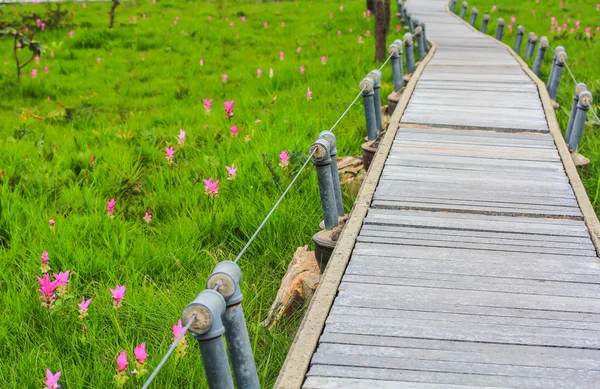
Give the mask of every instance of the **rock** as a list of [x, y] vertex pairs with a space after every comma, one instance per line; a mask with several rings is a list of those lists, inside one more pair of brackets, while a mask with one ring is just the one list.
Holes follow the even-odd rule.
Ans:
[[314, 252], [308, 250], [308, 245], [297, 249], [279, 288], [276, 298], [270, 309], [267, 319], [261, 324], [271, 329], [282, 316], [289, 316], [293, 313], [312, 297], [319, 283], [320, 277], [320, 272]]

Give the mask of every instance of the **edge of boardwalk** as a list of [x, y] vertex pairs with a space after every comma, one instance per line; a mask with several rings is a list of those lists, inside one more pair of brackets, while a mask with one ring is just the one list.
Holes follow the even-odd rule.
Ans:
[[455, 17], [471, 29], [481, 35], [493, 40], [506, 48], [515, 59], [522, 69], [536, 85], [544, 111], [548, 126], [568, 178], [583, 216], [585, 224], [588, 229], [592, 241], [596, 250], [597, 255], [600, 255], [600, 222], [595, 212], [564, 139], [556, 117], [555, 111], [552, 106], [552, 101], [546, 88], [546, 84], [532, 71], [524, 60], [509, 45], [481, 32], [454, 13], [450, 11], [449, 7], [447, 2], [446, 7], [446, 11]]
[[366, 178], [361, 187], [348, 220], [337, 243], [327, 267], [321, 278], [319, 285], [304, 316], [293, 343], [289, 351], [274, 388], [285, 389], [296, 389], [302, 386], [312, 358], [331, 308], [354, 247], [355, 243], [372, 200], [386, 161], [400, 125], [400, 120], [406, 108], [421, 74], [437, 49], [436, 43], [430, 42], [431, 48], [426, 56], [416, 69], [407, 85], [395, 110], [391, 117], [388, 128], [378, 148], [369, 170]]

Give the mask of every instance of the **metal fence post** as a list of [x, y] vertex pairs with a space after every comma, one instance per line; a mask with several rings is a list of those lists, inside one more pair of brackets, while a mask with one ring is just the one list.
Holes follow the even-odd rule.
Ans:
[[409, 11], [407, 14], [407, 23], [409, 27], [411, 33], [414, 33], [414, 26], [412, 18], [412, 15]]
[[420, 22], [419, 25], [421, 27], [422, 31], [424, 46], [423, 44], [425, 52], [428, 52], [429, 48], [429, 47], [427, 39], [425, 24], [424, 22]]
[[525, 28], [521, 25], [517, 26], [517, 31], [515, 39], [514, 49], [515, 53], [516, 51], [519, 55], [521, 46], [525, 31]]
[[478, 14], [478, 10], [476, 7], [472, 7], [471, 15], [470, 20], [470, 24], [471, 26], [475, 26], [476, 21]]
[[497, 22], [497, 27], [496, 31], [495, 38], [500, 41], [502, 40], [503, 32], [505, 23], [504, 19], [500, 18], [499, 18]]
[[559, 53], [564, 51], [564, 47], [563, 46], [559, 46], [554, 50], [554, 54], [553, 59], [551, 65], [551, 69], [548, 78], [547, 87], [548, 91], [553, 78], [556, 66], [556, 62], [557, 56]]
[[456, 6], [457, 0], [451, 0], [450, 3], [449, 8], [452, 13], [456, 13]]
[[417, 42], [417, 49], [418, 53], [419, 61], [422, 61], [425, 56], [425, 50], [423, 42], [423, 38], [422, 29], [419, 25], [417, 28], [416, 26], [414, 37], [416, 38]]
[[[401, 41], [394, 41], [394, 43], [389, 46], [388, 51], [390, 55], [390, 60], [394, 85], [394, 91], [399, 91], [403, 87], [404, 83], [403, 77], [402, 58], [402, 45]], [[398, 46], [397, 42], [401, 42]]]
[[488, 14], [484, 14], [483, 18], [482, 19], [482, 24], [481, 31], [482, 33], [487, 34], [487, 30], [489, 23], [490, 17]]
[[366, 77], [359, 83], [359, 87], [362, 91], [364, 109], [365, 113], [366, 126], [367, 134], [367, 138], [369, 141], [377, 139], [377, 126], [375, 117], [374, 98], [374, 83], [372, 79], [368, 77]]
[[563, 52], [558, 53], [556, 59], [554, 73], [550, 82], [550, 86], [548, 91], [551, 98], [554, 100], [556, 99], [560, 83], [561, 78], [566, 61], [568, 57], [566, 51], [561, 51]]
[[548, 37], [542, 36], [538, 48], [532, 69], [533, 73], [534, 72], [538, 77], [540, 72], [541, 67], [545, 54], [546, 51], [549, 45]]
[[582, 136], [585, 124], [588, 111], [593, 100], [591, 92], [584, 90], [579, 96], [579, 102], [577, 106], [577, 111], [573, 125], [572, 133], [571, 133], [569, 141], [569, 151], [573, 152], [577, 150]]
[[403, 1], [401, 0], [397, 0], [397, 12], [398, 16], [402, 17], [403, 7]]
[[338, 169], [337, 158], [337, 141], [335, 136], [332, 131], [327, 130], [323, 131], [319, 134], [319, 138], [325, 139], [329, 142], [330, 146], [330, 152], [331, 162], [330, 167], [333, 184], [336, 203], [336, 207], [338, 216], [344, 216], [343, 198], [342, 197], [341, 186]]
[[233, 389], [234, 387], [226, 351], [222, 336], [225, 331], [221, 317], [225, 310], [226, 306], [225, 300], [220, 293], [212, 290], [203, 290], [196, 298], [193, 302], [186, 306], [183, 312], [182, 317], [184, 323], [188, 323], [194, 314], [196, 318], [190, 329], [198, 343], [200, 350], [205, 372], [208, 388], [213, 389]]
[[582, 83], [578, 83], [575, 87], [573, 104], [572, 105], [569, 117], [569, 119], [565, 135], [565, 141], [568, 143], [570, 139], [575, 118], [577, 112], [577, 108], [579, 100], [579, 96], [582, 92], [587, 90], [586, 84]]
[[406, 25], [408, 25], [408, 20], [407, 13], [408, 11], [406, 5], [403, 5], [402, 11], [402, 15], [401, 15], [403, 23]]
[[404, 49], [406, 58], [407, 72], [409, 74], [413, 73], [415, 69], [414, 53], [413, 49], [413, 45], [412, 34], [408, 33], [406, 33], [403, 38], [403, 42], [405, 47]]
[[377, 132], [382, 131], [383, 127], [382, 122], [381, 99], [380, 93], [381, 81], [382, 73], [378, 70], [373, 70], [366, 76], [372, 79], [374, 83], [373, 88], [374, 95], [373, 96], [373, 103], [374, 108], [376, 125]]
[[468, 7], [468, 3], [465, 1], [463, 1], [462, 4], [459, 16], [460, 16], [461, 19], [464, 19], [465, 14]]
[[225, 328], [225, 334], [227, 346], [233, 369], [236, 387], [248, 389], [260, 389], [260, 385], [246, 323], [241, 303], [243, 297], [240, 288], [240, 282], [242, 278], [242, 272], [239, 266], [235, 263], [231, 261], [224, 261], [217, 264], [213, 270], [207, 281], [207, 289], [212, 290], [218, 286], [218, 291], [226, 301], [226, 309], [222, 316], [222, 320]]
[[331, 145], [326, 139], [321, 138], [316, 140], [310, 148], [310, 153], [313, 154], [312, 159], [316, 168], [322, 208], [324, 218], [325, 230], [331, 230], [339, 225], [334, 186], [330, 168], [331, 160], [330, 153]]
[[532, 32], [528, 34], [528, 43], [526, 48], [525, 57], [526, 59], [530, 59], [533, 55], [538, 39], [538, 35]]

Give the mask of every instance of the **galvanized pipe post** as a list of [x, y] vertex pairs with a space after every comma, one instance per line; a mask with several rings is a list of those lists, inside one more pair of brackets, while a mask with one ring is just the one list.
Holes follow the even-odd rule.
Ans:
[[471, 26], [475, 26], [476, 21], [478, 14], [479, 13], [477, 8], [476, 7], [472, 7], [471, 16], [470, 18], [470, 22], [469, 22]]
[[585, 124], [588, 111], [593, 100], [591, 92], [587, 91], [580, 92], [579, 98], [579, 102], [577, 106], [577, 111], [573, 125], [572, 133], [571, 133], [569, 141], [569, 151], [573, 152], [577, 150], [582, 136]]
[[533, 55], [538, 39], [538, 35], [532, 32], [528, 34], [528, 43], [526, 48], [525, 57], [526, 59], [530, 59]]
[[559, 53], [558, 52], [555, 64], [554, 73], [551, 80], [549, 90], [548, 90], [550, 97], [554, 100], [556, 99], [558, 91], [560, 84], [561, 77], [568, 57], [566, 52], [563, 51]]
[[390, 60], [392, 71], [394, 86], [394, 91], [399, 91], [403, 87], [404, 83], [403, 76], [402, 53], [402, 41], [397, 40], [389, 46], [388, 51], [390, 55]]
[[401, 0], [397, 0], [397, 13], [398, 13], [400, 17], [402, 17], [403, 7], [403, 1]]
[[373, 88], [374, 95], [373, 96], [373, 103], [375, 115], [376, 127], [377, 133], [383, 129], [382, 122], [381, 99], [380, 92], [382, 73], [378, 70], [373, 70], [366, 76], [372, 79], [374, 83]]
[[324, 217], [325, 230], [331, 230], [339, 225], [333, 180], [330, 167], [331, 161], [330, 151], [331, 147], [330, 143], [325, 138], [321, 138], [316, 140], [310, 148], [310, 152], [317, 171], [318, 184], [320, 193], [322, 209]]
[[462, 4], [461, 9], [459, 15], [461, 19], [464, 19], [465, 14], [468, 7], [468, 3], [465, 1], [463, 1]]
[[424, 40], [423, 37], [422, 30], [420, 26], [418, 26], [417, 28], [416, 26], [414, 37], [416, 38], [417, 42], [417, 46], [419, 61], [422, 61], [425, 56]]
[[407, 69], [407, 73], [410, 74], [414, 72], [415, 68], [414, 52], [413, 45], [412, 34], [406, 33], [403, 38], [404, 48], [406, 60]]
[[449, 8], [452, 13], [456, 13], [456, 8], [457, 0], [451, 0], [450, 3]]
[[487, 34], [487, 30], [490, 18], [491, 17], [487, 14], [484, 14], [482, 21], [482, 25], [481, 30], [482, 33]]
[[538, 48], [532, 69], [532, 70], [538, 77], [540, 72], [542, 63], [547, 49], [549, 45], [549, 42], [547, 37], [546, 36], [542, 36]]
[[425, 52], [428, 52], [429, 48], [428, 42], [427, 39], [425, 24], [424, 22], [420, 22], [419, 24], [420, 28], [421, 26], [424, 45], [423, 44]]
[[517, 27], [517, 31], [515, 39], [514, 49], [515, 53], [516, 51], [519, 55], [521, 46], [525, 31], [525, 26], [524, 28], [521, 24]]
[[570, 139], [574, 122], [576, 116], [578, 103], [579, 103], [579, 95], [583, 92], [587, 90], [586, 84], [582, 83], [578, 83], [575, 87], [574, 96], [574, 100], [571, 109], [568, 123], [565, 135], [565, 141], [568, 143]]
[[359, 87], [362, 91], [364, 109], [365, 113], [366, 126], [367, 132], [367, 138], [369, 141], [377, 139], [377, 126], [375, 117], [374, 98], [374, 83], [372, 79], [368, 77], [366, 77], [359, 83]]
[[555, 67], [557, 56], [560, 52], [564, 52], [564, 50], [565, 50], [563, 46], [559, 46], [554, 50], [554, 54], [553, 59], [551, 65], [551, 69], [548, 77], [547, 88], [549, 90], [554, 74], [556, 66]]
[[504, 19], [500, 18], [499, 18], [497, 22], [497, 27], [496, 31], [495, 38], [500, 41], [502, 40], [504, 27], [505, 23]]
[[330, 146], [330, 152], [331, 162], [330, 167], [334, 190], [336, 205], [338, 216], [344, 216], [343, 198], [342, 197], [341, 186], [338, 169], [337, 158], [337, 141], [335, 136], [332, 131], [327, 130], [323, 131], [319, 134], [319, 138], [325, 139], [329, 142]]
[[235, 383], [237, 388], [260, 389], [260, 385], [246, 323], [241, 303], [243, 298], [240, 287], [240, 283], [242, 278], [242, 272], [239, 266], [235, 263], [231, 261], [224, 261], [217, 264], [213, 270], [207, 281], [207, 286], [208, 290], [212, 290], [217, 289], [224, 299], [226, 303], [226, 309], [222, 316], [222, 321], [225, 328], [225, 335], [230, 358], [234, 373]]
[[412, 15], [409, 11], [407, 14], [407, 20], [409, 28], [411, 33], [414, 33], [414, 27], [415, 29], [412, 18]]
[[402, 20], [404, 25], [408, 25], [408, 20], [407, 13], [408, 11], [406, 5], [403, 5], [402, 12], [402, 16], [401, 14]]
[[189, 329], [193, 334], [199, 345], [202, 360], [205, 372], [207, 383], [209, 389], [233, 389], [234, 386], [226, 351], [222, 336], [225, 331], [221, 317], [225, 311], [226, 307], [226, 302], [221, 294], [213, 290], [203, 290], [196, 298], [193, 302], [186, 306], [181, 317], [186, 326], [195, 314], [196, 318]]

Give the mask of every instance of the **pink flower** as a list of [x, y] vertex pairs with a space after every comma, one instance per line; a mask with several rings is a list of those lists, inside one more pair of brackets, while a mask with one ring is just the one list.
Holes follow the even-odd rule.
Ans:
[[87, 311], [92, 299], [85, 300], [85, 297], [82, 297], [82, 299], [78, 306], [81, 311]]
[[68, 32], [68, 35], [72, 38], [74, 35], [74, 31], [72, 30]]
[[396, 32], [399, 32], [401, 29], [400, 25], [396, 25]]
[[95, 158], [93, 153], [90, 158], [90, 164], [93, 169], [95, 162]]
[[102, 61], [100, 57], [97, 58], [97, 62], [99, 65]]
[[590, 27], [586, 27], [585, 31], [587, 36], [589, 37], [587, 38], [591, 38], [591, 29]]
[[495, 5], [493, 5], [491, 9], [491, 12], [493, 12], [497, 10], [497, 6]]
[[536, 11], [534, 10], [532, 10], [532, 15], [535, 15], [536, 13]]
[[371, 34], [370, 30], [367, 30], [365, 34], [366, 37], [369, 37]]
[[330, 13], [329, 16], [330, 19], [334, 18], [333, 17], [333, 13]]
[[55, 220], [51, 219], [50, 218], [49, 223], [50, 228], [53, 228], [55, 224]]
[[511, 32], [513, 28], [512, 24], [510, 24], [506, 27], [508, 27], [508, 31]]
[[48, 251], [43, 251], [41, 257], [41, 261], [42, 265], [47, 265], [49, 260], [49, 255]]
[[224, 104], [224, 109], [226, 113], [227, 117], [233, 117], [234, 115], [234, 100], [230, 100], [232, 101], [225, 101]]
[[204, 108], [207, 114], [211, 112], [210, 111], [212, 104], [213, 99], [209, 99], [203, 98], [203, 100]]
[[368, 8], [366, 12], [367, 12], [367, 15], [371, 15], [371, 12]]
[[144, 342], [134, 348], [134, 353], [136, 361], [141, 364], [145, 363], [145, 361], [148, 357], [148, 355], [146, 351], [146, 342]]
[[286, 151], [285, 149], [278, 155], [280, 159], [279, 167], [280, 165], [284, 170], [289, 164], [289, 155]]
[[149, 207], [146, 213], [145, 212], [144, 220], [146, 223], [150, 223], [152, 219], [151, 213], [151, 209]]
[[574, 28], [571, 28], [570, 32], [572, 33], [576, 30]]
[[242, 16], [241, 19], [242, 22], [246, 22], [246, 17], [244, 16]]
[[110, 288], [110, 291], [112, 295], [114, 305], [114, 309], [117, 309], [121, 307], [126, 291], [126, 286], [120, 286], [117, 284], [115, 288], [115, 289]]
[[560, 2], [559, 3], [559, 7], [563, 7], [564, 6], [564, 2], [562, 1]]
[[237, 169], [232, 162], [232, 164], [231, 167], [227, 166], [225, 166], [228, 173], [228, 176], [227, 180], [231, 181], [235, 179], [235, 177], [237, 170]]
[[228, 75], [226, 74], [222, 74], [222, 82], [225, 83], [226, 83], [228, 79]]
[[234, 25], [234, 23], [232, 22], [230, 22], [230, 27], [233, 27]]
[[310, 88], [308, 88], [306, 94], [307, 100], [312, 100], [312, 90], [311, 92]]
[[553, 33], [555, 29], [555, 27], [553, 24], [550, 28], [550, 29]]
[[58, 371], [57, 373], [53, 375], [51, 371], [48, 369], [46, 369], [46, 380], [42, 382], [47, 386], [43, 389], [57, 389], [61, 387], [58, 383], [62, 373], [62, 371]]
[[231, 127], [230, 130], [232, 137], [236, 137], [238, 135], [239, 129], [239, 128], [234, 125], [234, 126]]
[[39, 26], [41, 23], [41, 19], [37, 18], [39, 19], [36, 19], [35, 23]]
[[146, 15], [144, 12], [142, 15], [143, 19], [146, 19]]
[[47, 66], [44, 67], [44, 71], [47, 75], [49, 72], [49, 67]]
[[326, 63], [326, 56], [322, 56], [321, 59], [322, 64], [325, 65]]
[[115, 217], [114, 216], [114, 210], [116, 203], [116, 201], [113, 197], [110, 201], [106, 200], [107, 205], [106, 209], [107, 215], [111, 218]]
[[117, 369], [118, 373], [122, 373], [126, 371], [128, 365], [127, 356], [125, 351], [123, 351], [116, 357]]
[[558, 27], [557, 30], [558, 34], [559, 33], [562, 31], [561, 27]]
[[359, 36], [358, 39], [358, 43], [361, 44], [363, 43], [363, 40], [362, 36]]
[[281, 27], [284, 27], [285, 26], [285, 22], [283, 20], [281, 23]]
[[575, 25], [577, 26], [575, 27], [579, 29], [580, 27], [580, 21], [576, 21]]
[[141, 60], [144, 61], [145, 60], [145, 56], [143, 52], [141, 55]]
[[284, 61], [282, 60], [284, 60], [284, 53], [282, 52], [279, 53], [280, 60]]
[[600, 11], [600, 3], [596, 4], [596, 10], [599, 11]]
[[213, 181], [211, 176], [208, 180], [203, 180], [205, 187], [206, 194], [213, 198], [217, 195], [218, 195], [219, 189], [219, 182], [220, 180]]
[[167, 147], [163, 150], [165, 150], [165, 157], [167, 161], [169, 164], [173, 162], [173, 158], [175, 153], [175, 149], [172, 147]]
[[175, 26], [178, 22], [179, 20], [179, 17], [177, 16], [174, 21]]
[[273, 78], [274, 74], [274, 71], [271, 67], [269, 70], [269, 77], [272, 78]]
[[82, 4], [83, 9], [84, 8], [86, 8], [86, 4], [84, 1]]
[[38, 71], [38, 70], [34, 68], [31, 72], [31, 76], [32, 78], [36, 78]]
[[256, 70], [257, 74], [257, 77], [260, 78], [263, 72], [260, 68]]
[[57, 280], [51, 281], [49, 276], [46, 272], [42, 278], [36, 277], [40, 285], [38, 291], [42, 294], [39, 298], [42, 302], [41, 306], [50, 310], [54, 308], [53, 303], [54, 300], [57, 296], [53, 293], [59, 286]]
[[36, 62], [37, 63], [39, 63], [40, 58], [38, 57], [40, 56], [35, 56], [34, 59]]
[[516, 22], [516, 18], [513, 16], [511, 16], [510, 19], [511, 23], [515, 23]]
[[264, 22], [263, 26], [264, 24], [264, 28], [267, 28], [268, 26], [268, 22]]
[[200, 66], [203, 66], [204, 64], [204, 60], [202, 57], [199, 61]]
[[172, 330], [174, 338], [179, 338], [184, 328], [182, 324], [181, 319], [179, 319], [176, 325], [172, 325]]
[[54, 53], [52, 50], [50, 54], [51, 54], [51, 57], [54, 57]]
[[343, 7], [344, 9], [343, 5], [340, 5], [340, 9], [339, 7], [340, 11], [343, 11]]
[[551, 18], [551, 24], [554, 24], [556, 21], [556, 19], [553, 15]]
[[59, 272], [58, 274], [54, 273], [54, 277], [56, 281], [57, 281], [59, 286], [65, 286], [68, 284], [69, 280], [70, 270], [65, 271], [67, 272]]
[[300, 71], [301, 76], [303, 73], [304, 75], [305, 69], [304, 65], [301, 65], [299, 69]]
[[41, 25], [40, 24], [42, 30], [44, 30], [46, 25], [46, 23], [42, 22]]
[[182, 129], [181, 128], [178, 137], [178, 144], [183, 146], [185, 142], [186, 132]]
[[340, 36], [341, 36], [342, 33], [341, 30], [338, 30], [337, 35]]
[[299, 45], [297, 48], [297, 53], [300, 53], [301, 52], [301, 48]]

